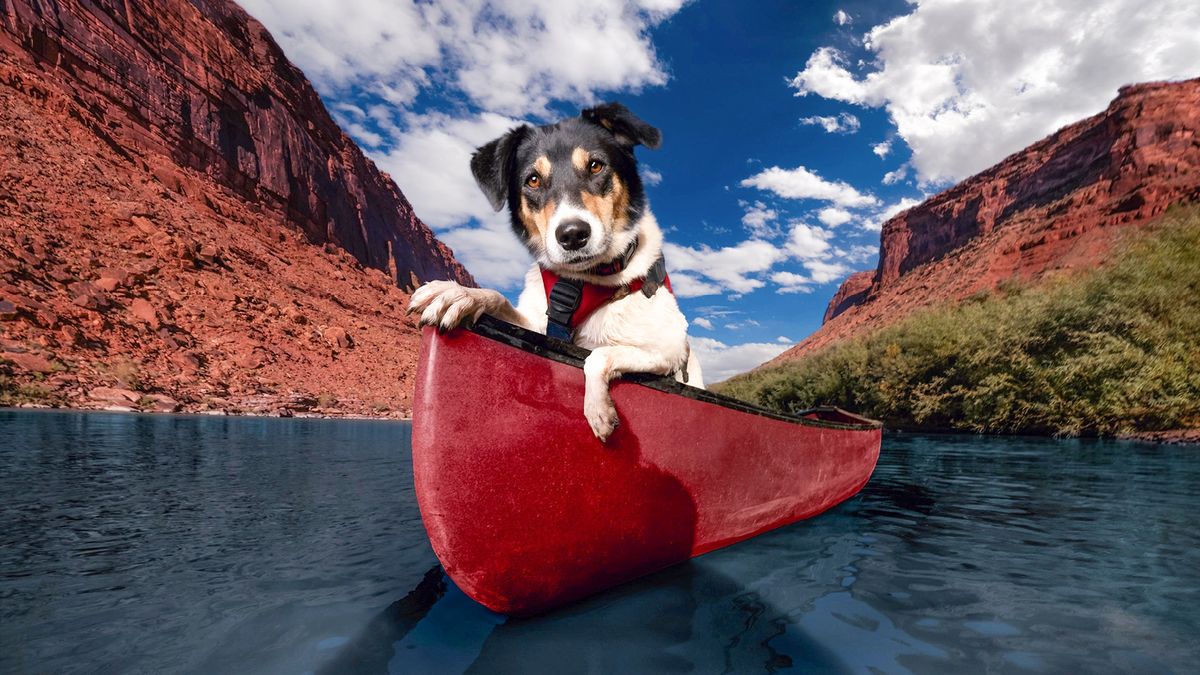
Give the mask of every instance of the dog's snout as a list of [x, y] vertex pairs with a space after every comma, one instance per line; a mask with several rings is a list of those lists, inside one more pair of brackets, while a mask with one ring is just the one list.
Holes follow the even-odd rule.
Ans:
[[556, 230], [555, 235], [557, 240], [566, 251], [575, 251], [584, 247], [589, 239], [591, 233], [591, 229], [587, 222], [580, 219], [573, 219], [562, 222]]

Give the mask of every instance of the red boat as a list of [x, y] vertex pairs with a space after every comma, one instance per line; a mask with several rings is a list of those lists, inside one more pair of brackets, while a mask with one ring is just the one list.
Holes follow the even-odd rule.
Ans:
[[881, 424], [834, 408], [815, 409], [788, 417], [666, 378], [632, 375], [613, 382], [611, 390], [621, 424], [605, 444], [594, 437], [582, 413], [586, 350], [485, 316], [474, 327], [439, 334], [430, 327], [423, 332], [413, 415], [413, 459], [416, 494], [432, 547], [447, 573], [465, 593], [493, 611], [513, 615], [531, 615], [822, 512], [857, 493], [871, 475], [880, 452]]

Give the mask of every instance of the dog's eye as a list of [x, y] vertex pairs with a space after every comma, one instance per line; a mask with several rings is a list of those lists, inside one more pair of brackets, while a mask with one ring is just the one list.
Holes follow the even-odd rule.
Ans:
[[591, 160], [588, 166], [589, 172], [594, 175], [600, 173], [604, 169], [605, 165], [604, 163], [598, 160]]
[[539, 188], [541, 185], [541, 181], [540, 177], [536, 174], [531, 174], [525, 181], [526, 186], [535, 189]]

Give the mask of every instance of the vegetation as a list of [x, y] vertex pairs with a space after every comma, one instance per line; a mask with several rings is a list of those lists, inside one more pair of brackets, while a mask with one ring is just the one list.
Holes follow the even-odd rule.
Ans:
[[1056, 279], [1029, 287], [1008, 286], [993, 294], [980, 294], [954, 306], [926, 310], [878, 332], [834, 345], [796, 362], [739, 376], [718, 387], [723, 393], [786, 412], [819, 405], [835, 405], [883, 420], [891, 428], [1069, 435], [1101, 435], [1200, 427], [1200, 209], [1173, 210], [1144, 235], [1131, 237], [1108, 264], [1085, 275]]

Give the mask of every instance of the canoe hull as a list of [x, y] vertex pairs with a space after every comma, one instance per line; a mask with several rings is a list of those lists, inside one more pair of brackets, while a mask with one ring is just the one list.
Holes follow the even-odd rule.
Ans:
[[516, 615], [534, 614], [823, 511], [854, 495], [868, 480], [879, 456], [879, 425], [821, 425], [756, 414], [622, 380], [610, 389], [622, 423], [606, 444], [592, 435], [582, 413], [584, 378], [577, 365], [557, 361], [463, 329], [440, 335], [428, 328], [423, 335], [413, 416], [413, 459], [416, 494], [433, 549], [448, 574], [465, 593], [493, 611]]

